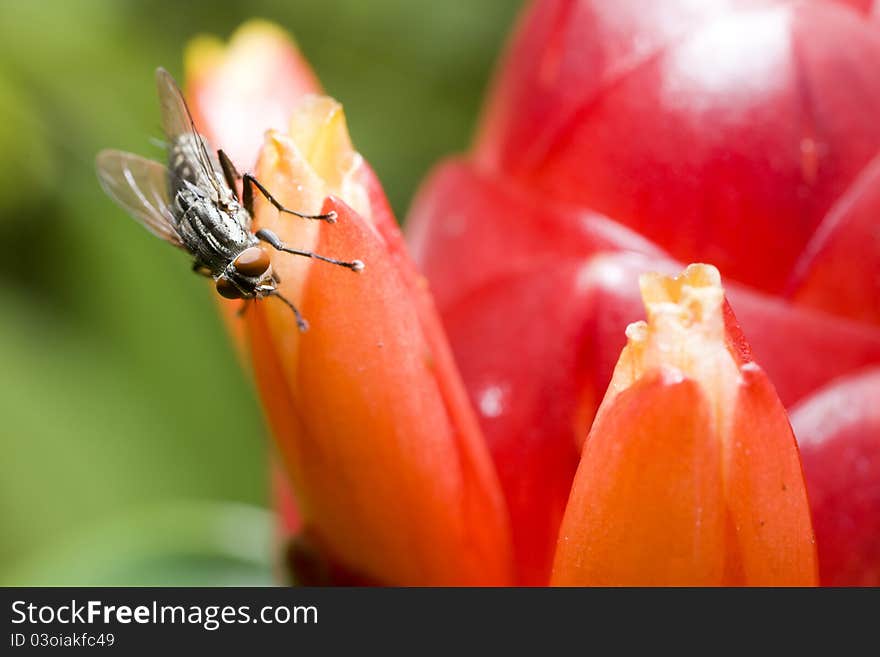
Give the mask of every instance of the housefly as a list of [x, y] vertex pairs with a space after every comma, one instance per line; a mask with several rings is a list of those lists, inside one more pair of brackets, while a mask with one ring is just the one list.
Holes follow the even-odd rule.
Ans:
[[[214, 280], [217, 292], [224, 298], [249, 300], [276, 297], [292, 309], [301, 332], [307, 329], [307, 324], [294, 304], [278, 291], [279, 276], [273, 271], [270, 253], [263, 244], [276, 251], [320, 260], [359, 272], [365, 267], [360, 260], [343, 261], [288, 246], [270, 229], [252, 230], [254, 191], [260, 192], [278, 211], [306, 219], [335, 223], [336, 213], [309, 215], [286, 208], [250, 173], [239, 174], [228, 156], [220, 149], [214, 156], [205, 137], [197, 132], [190, 112], [176, 82], [166, 70], [158, 67], [156, 77], [168, 154], [167, 166], [135, 154], [114, 150], [101, 150], [96, 159], [98, 178], [103, 189], [112, 199], [154, 235], [188, 252], [194, 259], [193, 270]], [[241, 180], [243, 193], [239, 199], [236, 183]]]

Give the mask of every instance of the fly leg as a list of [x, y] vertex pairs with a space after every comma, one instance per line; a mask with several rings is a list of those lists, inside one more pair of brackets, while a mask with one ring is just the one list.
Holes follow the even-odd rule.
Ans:
[[246, 210], [253, 216], [253, 189], [254, 187], [280, 212], [292, 214], [301, 218], [327, 221], [329, 223], [335, 223], [337, 214], [334, 211], [324, 214], [311, 215], [302, 213], [286, 208], [276, 199], [271, 194], [253, 175], [246, 173], [242, 175], [243, 185], [243, 204]]
[[268, 296], [273, 296], [279, 299], [293, 311], [299, 331], [304, 332], [308, 330], [308, 324], [297, 308], [292, 302], [282, 295], [274, 288], [266, 286], [261, 286], [256, 290]]
[[255, 234], [257, 238], [269, 244], [278, 251], [315, 259], [351, 269], [352, 271], [359, 272], [364, 270], [364, 263], [359, 260], [355, 260], [348, 262], [335, 259], [320, 255], [310, 251], [296, 249], [286, 246], [275, 233], [265, 228], [257, 231]]
[[[229, 188], [232, 192], [236, 200], [240, 201], [236, 184], [242, 177], [236, 169], [228, 155], [221, 149], [217, 151], [219, 161], [223, 172], [224, 178]], [[247, 210], [252, 214], [252, 208]]]
[[278, 201], [271, 194], [254, 176], [248, 173], [240, 174], [227, 154], [221, 148], [218, 152], [218, 158], [227, 184], [239, 200], [235, 185], [238, 180], [243, 180], [242, 203], [249, 214], [253, 216], [254, 212], [253, 201], [253, 187], [257, 188], [260, 192], [278, 211], [309, 219], [323, 220], [333, 224], [336, 219], [336, 213], [332, 212], [325, 214], [311, 215], [305, 214], [286, 208]]
[[193, 262], [192, 271], [198, 274], [206, 277], [213, 278], [213, 275], [210, 269], [203, 264], [197, 262]]

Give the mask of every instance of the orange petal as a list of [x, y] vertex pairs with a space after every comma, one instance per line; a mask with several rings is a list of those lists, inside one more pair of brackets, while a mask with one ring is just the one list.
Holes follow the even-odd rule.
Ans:
[[698, 385], [674, 372], [655, 372], [619, 394], [597, 419], [586, 442], [561, 530], [552, 578], [553, 585], [710, 585], [720, 581], [723, 566], [724, 522], [719, 442], [714, 434], [709, 406]]
[[762, 370], [753, 363], [741, 367], [742, 380], [727, 449], [726, 497], [738, 546], [739, 572], [726, 585], [744, 584], [758, 586], [812, 586], [818, 583], [816, 550], [801, 464], [794, 436], [785, 411], [772, 385]]
[[[288, 469], [307, 528], [335, 562], [370, 579], [388, 584], [501, 584], [511, 581], [511, 558], [506, 513], [494, 469], [443, 338], [434, 310], [406, 258], [400, 237], [375, 201], [371, 175], [350, 147], [341, 110], [328, 99], [310, 99], [302, 105], [292, 126], [292, 138], [272, 134], [259, 161], [258, 176], [283, 204], [311, 212], [335, 210], [339, 218], [335, 225], [281, 216], [268, 204], [258, 204], [256, 224], [276, 231], [289, 244], [338, 258], [363, 260], [367, 268], [361, 273], [300, 257], [277, 254], [272, 261], [282, 280], [280, 290], [300, 308], [312, 327], [307, 333], [298, 332], [292, 312], [270, 298], [256, 306], [249, 320], [255, 369], [281, 455]], [[336, 197], [315, 205], [326, 193], [337, 193], [360, 208], [358, 212]], [[376, 218], [376, 227], [362, 213]]]
[[815, 551], [804, 482], [794, 438], [781, 402], [765, 375], [750, 359], [750, 349], [723, 294], [716, 268], [693, 264], [677, 279], [650, 273], [639, 279], [649, 321], [632, 323], [627, 330], [628, 339], [586, 442], [558, 542], [553, 581], [571, 584], [694, 584], [807, 585], [817, 583]]

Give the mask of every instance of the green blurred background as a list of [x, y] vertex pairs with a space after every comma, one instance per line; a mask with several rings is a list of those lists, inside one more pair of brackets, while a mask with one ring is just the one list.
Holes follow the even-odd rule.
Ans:
[[236, 361], [204, 282], [189, 273], [188, 259], [142, 230], [99, 191], [93, 168], [94, 154], [104, 146], [155, 154], [149, 137], [160, 137], [152, 70], [161, 64], [180, 78], [184, 44], [203, 31], [226, 37], [243, 21], [254, 16], [274, 20], [292, 32], [330, 94], [343, 101], [355, 144], [377, 170], [401, 218], [420, 179], [438, 157], [467, 147], [491, 69], [520, 4], [519, 0], [250, 0], [246, 2], [125, 2], [117, 0], [0, 0], [0, 375], [0, 584], [271, 584], [272, 517], [267, 510], [266, 433], [252, 387]]

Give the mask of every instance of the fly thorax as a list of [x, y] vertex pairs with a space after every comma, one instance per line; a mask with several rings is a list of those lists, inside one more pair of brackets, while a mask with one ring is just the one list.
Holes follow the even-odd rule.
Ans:
[[221, 270], [242, 251], [255, 242], [255, 237], [235, 219], [220, 209], [212, 201], [200, 199], [190, 205], [180, 222], [179, 231], [186, 244], [194, 254], [215, 272]]

